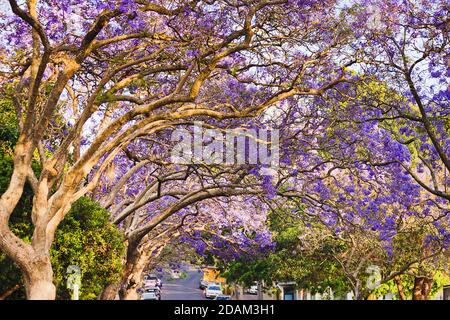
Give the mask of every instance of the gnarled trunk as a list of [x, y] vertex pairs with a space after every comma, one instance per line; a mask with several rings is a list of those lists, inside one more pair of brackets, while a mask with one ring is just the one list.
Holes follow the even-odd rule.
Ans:
[[121, 282], [119, 292], [119, 296], [121, 300], [137, 300], [139, 297], [137, 290], [141, 284], [142, 275], [145, 269], [149, 264], [150, 258], [157, 260], [164, 247], [164, 243], [152, 246], [150, 242], [140, 245], [134, 244], [133, 242], [129, 242], [127, 253], [127, 258], [125, 270]]
[[415, 277], [414, 283], [413, 294], [413, 300], [428, 300], [429, 294], [434, 281], [432, 278], [422, 277]]
[[44, 258], [39, 258], [32, 261], [25, 271], [25, 281], [24, 281], [28, 300], [54, 300], [56, 297], [56, 288], [53, 282], [53, 273], [51, 264], [50, 257], [42, 257]]
[[26, 243], [11, 232], [7, 226], [7, 222], [0, 220], [0, 249], [3, 251], [19, 266], [23, 273], [24, 277], [24, 283], [26, 291], [27, 299], [34, 300], [54, 300], [56, 296], [56, 289], [52, 281], [53, 279], [53, 273], [49, 252], [38, 255], [35, 250], [30, 244]]
[[98, 300], [115, 300], [117, 297], [118, 296], [121, 283], [120, 282], [116, 282], [114, 283], [108, 284], [103, 290], [101, 294], [98, 298]]
[[138, 295], [137, 290], [140, 284], [141, 276], [147, 262], [148, 254], [141, 249], [139, 245], [129, 241], [127, 252], [127, 259], [123, 276], [122, 277], [121, 283], [119, 291], [119, 296], [121, 300], [138, 300]]

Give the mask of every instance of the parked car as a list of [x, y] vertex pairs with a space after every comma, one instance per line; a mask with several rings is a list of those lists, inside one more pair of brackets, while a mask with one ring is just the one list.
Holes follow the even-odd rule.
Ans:
[[258, 294], [258, 287], [257, 285], [253, 285], [249, 287], [247, 291], [249, 294], [253, 294], [254, 295]]
[[209, 281], [201, 280], [200, 283], [199, 287], [200, 289], [204, 289], [207, 288], [210, 283]]
[[162, 281], [155, 275], [151, 274], [144, 277], [144, 288], [154, 288], [156, 287], [161, 288], [162, 286]]
[[221, 295], [223, 294], [222, 289], [220, 285], [216, 284], [209, 284], [205, 290], [205, 297], [210, 299], [214, 299], [216, 296]]
[[159, 289], [155, 287], [156, 288], [150, 288], [144, 289], [142, 294], [141, 295], [141, 300], [161, 300], [161, 294]]
[[232, 296], [227, 295], [219, 294], [221, 295], [217, 295], [214, 299], [215, 300], [232, 300], [231, 297]]

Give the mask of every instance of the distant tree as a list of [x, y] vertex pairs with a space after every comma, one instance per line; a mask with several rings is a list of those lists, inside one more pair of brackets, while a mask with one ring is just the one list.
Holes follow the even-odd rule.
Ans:
[[350, 285], [338, 263], [332, 256], [334, 252], [342, 252], [346, 246], [343, 242], [331, 237], [323, 237], [314, 244], [320, 245], [311, 250], [302, 250], [302, 240], [305, 230], [316, 230], [317, 240], [321, 232], [326, 235], [325, 228], [317, 223], [313, 226], [280, 209], [271, 212], [268, 218], [268, 225], [273, 234], [273, 240], [276, 244], [273, 251], [262, 255], [258, 258], [240, 259], [225, 266], [225, 275], [229, 281], [234, 281], [249, 286], [255, 281], [264, 281], [269, 287], [279, 282], [295, 282], [299, 288], [308, 289], [312, 292], [322, 293], [332, 287], [335, 294], [344, 294], [350, 290]]
[[394, 294], [400, 299], [426, 300], [437, 292], [448, 279], [448, 268], [449, 260], [441, 243], [433, 236], [437, 232], [433, 225], [423, 220], [410, 218], [398, 222], [395, 227], [399, 232], [390, 239], [390, 248], [387, 248], [376, 229], [366, 229], [355, 223], [347, 225], [343, 220], [332, 225], [309, 213], [303, 205], [295, 201], [287, 201], [283, 207], [275, 208], [269, 216], [268, 223], [276, 246], [272, 252], [261, 255], [255, 259], [241, 259], [224, 265], [226, 279], [248, 285], [254, 281], [263, 280], [270, 285], [279, 282], [295, 282], [299, 288], [308, 289], [312, 292], [325, 293], [330, 287], [336, 296], [341, 296], [350, 291], [354, 292], [355, 299], [367, 299], [371, 296], [381, 296], [390, 292]]

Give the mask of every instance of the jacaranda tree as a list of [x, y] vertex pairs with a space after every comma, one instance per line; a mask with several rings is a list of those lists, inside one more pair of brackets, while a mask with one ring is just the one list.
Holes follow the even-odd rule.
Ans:
[[[0, 248], [23, 270], [28, 299], [55, 299], [55, 289], [49, 252], [58, 226], [76, 200], [95, 188], [101, 175], [118, 153], [137, 138], [180, 123], [192, 117], [205, 117], [219, 119], [251, 117], [289, 97], [301, 95], [319, 95], [347, 78], [343, 67], [349, 63], [346, 59], [335, 61], [330, 59], [349, 38], [349, 32], [340, 27], [346, 20], [336, 14], [334, 1], [315, 1], [265, 0], [246, 3], [238, 1], [195, 1], [158, 2], [138, 0], [96, 1], [76, 1], [28, 0], [23, 4], [10, 0], [8, 10], [2, 17], [2, 43], [1, 94], [13, 101], [19, 125], [18, 138], [13, 157], [14, 167], [9, 186], [0, 199]], [[26, 182], [32, 186], [34, 197], [31, 216], [34, 228], [31, 243], [22, 241], [8, 227], [9, 218], [20, 199]], [[43, 170], [37, 176], [31, 168], [32, 161], [38, 161]], [[85, 179], [95, 165], [99, 166], [96, 175], [86, 184]], [[244, 98], [240, 95], [243, 90], [252, 93]]]

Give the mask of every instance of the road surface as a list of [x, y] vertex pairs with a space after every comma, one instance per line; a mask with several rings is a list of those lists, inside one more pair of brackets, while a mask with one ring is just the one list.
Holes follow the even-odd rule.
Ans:
[[[199, 284], [203, 274], [202, 272], [198, 272], [197, 268], [191, 266], [184, 270], [186, 271], [187, 277], [182, 279], [170, 279], [163, 277], [163, 286], [161, 292], [161, 300], [206, 300], [203, 294], [203, 290], [199, 289]], [[257, 300], [259, 296], [255, 295], [245, 294], [240, 296], [240, 299], [245, 300]]]
[[161, 295], [161, 300], [205, 300], [203, 292], [199, 287], [200, 280], [203, 274], [195, 269], [191, 268], [186, 271], [187, 277], [183, 279], [172, 279], [174, 280], [163, 279], [163, 285]]

